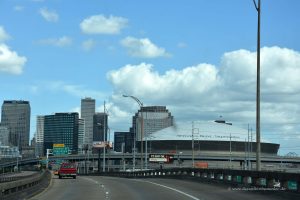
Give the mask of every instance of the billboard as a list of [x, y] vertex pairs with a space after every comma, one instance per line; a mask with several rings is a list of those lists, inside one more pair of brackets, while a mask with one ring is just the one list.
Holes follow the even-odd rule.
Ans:
[[104, 148], [106, 144], [106, 142], [104, 141], [94, 141], [93, 144], [93, 148]]
[[104, 147], [108, 148], [112, 148], [113, 147], [113, 143], [108, 141], [94, 141], [93, 144], [93, 148], [104, 148]]
[[149, 154], [149, 161], [152, 162], [161, 162], [168, 163], [173, 162], [174, 156], [169, 154]]

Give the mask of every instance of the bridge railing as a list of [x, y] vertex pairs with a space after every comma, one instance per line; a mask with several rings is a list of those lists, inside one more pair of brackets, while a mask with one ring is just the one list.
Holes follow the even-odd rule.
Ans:
[[254, 188], [264, 190], [285, 190], [289, 191], [300, 192], [300, 173], [290, 173], [280, 172], [240, 170], [222, 169], [208, 169], [186, 168], [174, 168], [170, 169], [148, 170], [129, 172], [124, 171], [116, 172], [111, 172], [101, 173], [97, 175], [114, 176], [132, 178], [142, 178], [161, 177], [184, 178], [195, 179], [199, 179], [208, 181], [221, 182], [236, 186], [246, 187], [250, 190]]

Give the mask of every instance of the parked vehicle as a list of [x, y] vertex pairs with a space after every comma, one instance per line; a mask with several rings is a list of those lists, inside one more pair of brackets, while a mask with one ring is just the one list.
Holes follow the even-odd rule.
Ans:
[[64, 177], [73, 177], [75, 180], [77, 175], [77, 171], [76, 164], [74, 163], [62, 163], [59, 170], [58, 169], [58, 173], [59, 179], [60, 179]]

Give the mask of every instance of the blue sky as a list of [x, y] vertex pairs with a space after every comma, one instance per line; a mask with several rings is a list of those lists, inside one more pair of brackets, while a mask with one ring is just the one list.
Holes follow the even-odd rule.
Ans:
[[[167, 105], [177, 121], [213, 120], [220, 115], [237, 125], [246, 129], [248, 123], [255, 129], [255, 72], [256, 30], [257, 17], [252, 0], [226, 0], [155, 1], [120, 0], [116, 1], [92, 0], [0, 0], [0, 101], [8, 99], [22, 99], [30, 101], [32, 110], [31, 137], [34, 133], [36, 115], [44, 115], [58, 112], [79, 111], [81, 97], [90, 96], [97, 100], [97, 110], [102, 111], [102, 102], [106, 100], [110, 115], [110, 125], [113, 130], [128, 130], [131, 116], [137, 109], [135, 103], [120, 96], [124, 93], [136, 96], [142, 100], [145, 105]], [[282, 152], [296, 151], [300, 155], [300, 128], [298, 123], [300, 115], [300, 89], [299, 85], [300, 69], [300, 33], [299, 18], [300, 1], [294, 0], [262, 0], [262, 33], [261, 38], [262, 56], [262, 130], [267, 141], [282, 143]]]

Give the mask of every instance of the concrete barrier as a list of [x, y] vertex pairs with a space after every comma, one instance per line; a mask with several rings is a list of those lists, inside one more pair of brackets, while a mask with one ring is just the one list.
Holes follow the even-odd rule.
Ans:
[[47, 188], [50, 182], [51, 177], [51, 173], [48, 171], [44, 171], [39, 174], [19, 180], [15, 181], [8, 182], [2, 183], [0, 185], [0, 199], [3, 200], [15, 200], [24, 199], [28, 197], [32, 196], [40, 192], [46, 188]]
[[[277, 188], [279, 187], [284, 190], [297, 192], [300, 193], [300, 174], [298, 173], [273, 172], [265, 171], [236, 170], [230, 169], [206, 169], [184, 168], [169, 168], [171, 169], [153, 170], [148, 170], [147, 173], [154, 174], [154, 176], [146, 176], [149, 177], [162, 177], [179, 178], [202, 179], [206, 181], [212, 181], [235, 185], [236, 186], [266, 188]], [[118, 172], [109, 172], [103, 173], [97, 175], [113, 176], [126, 177], [134, 177], [136, 178], [143, 177], [141, 172], [128, 172], [124, 173]]]

